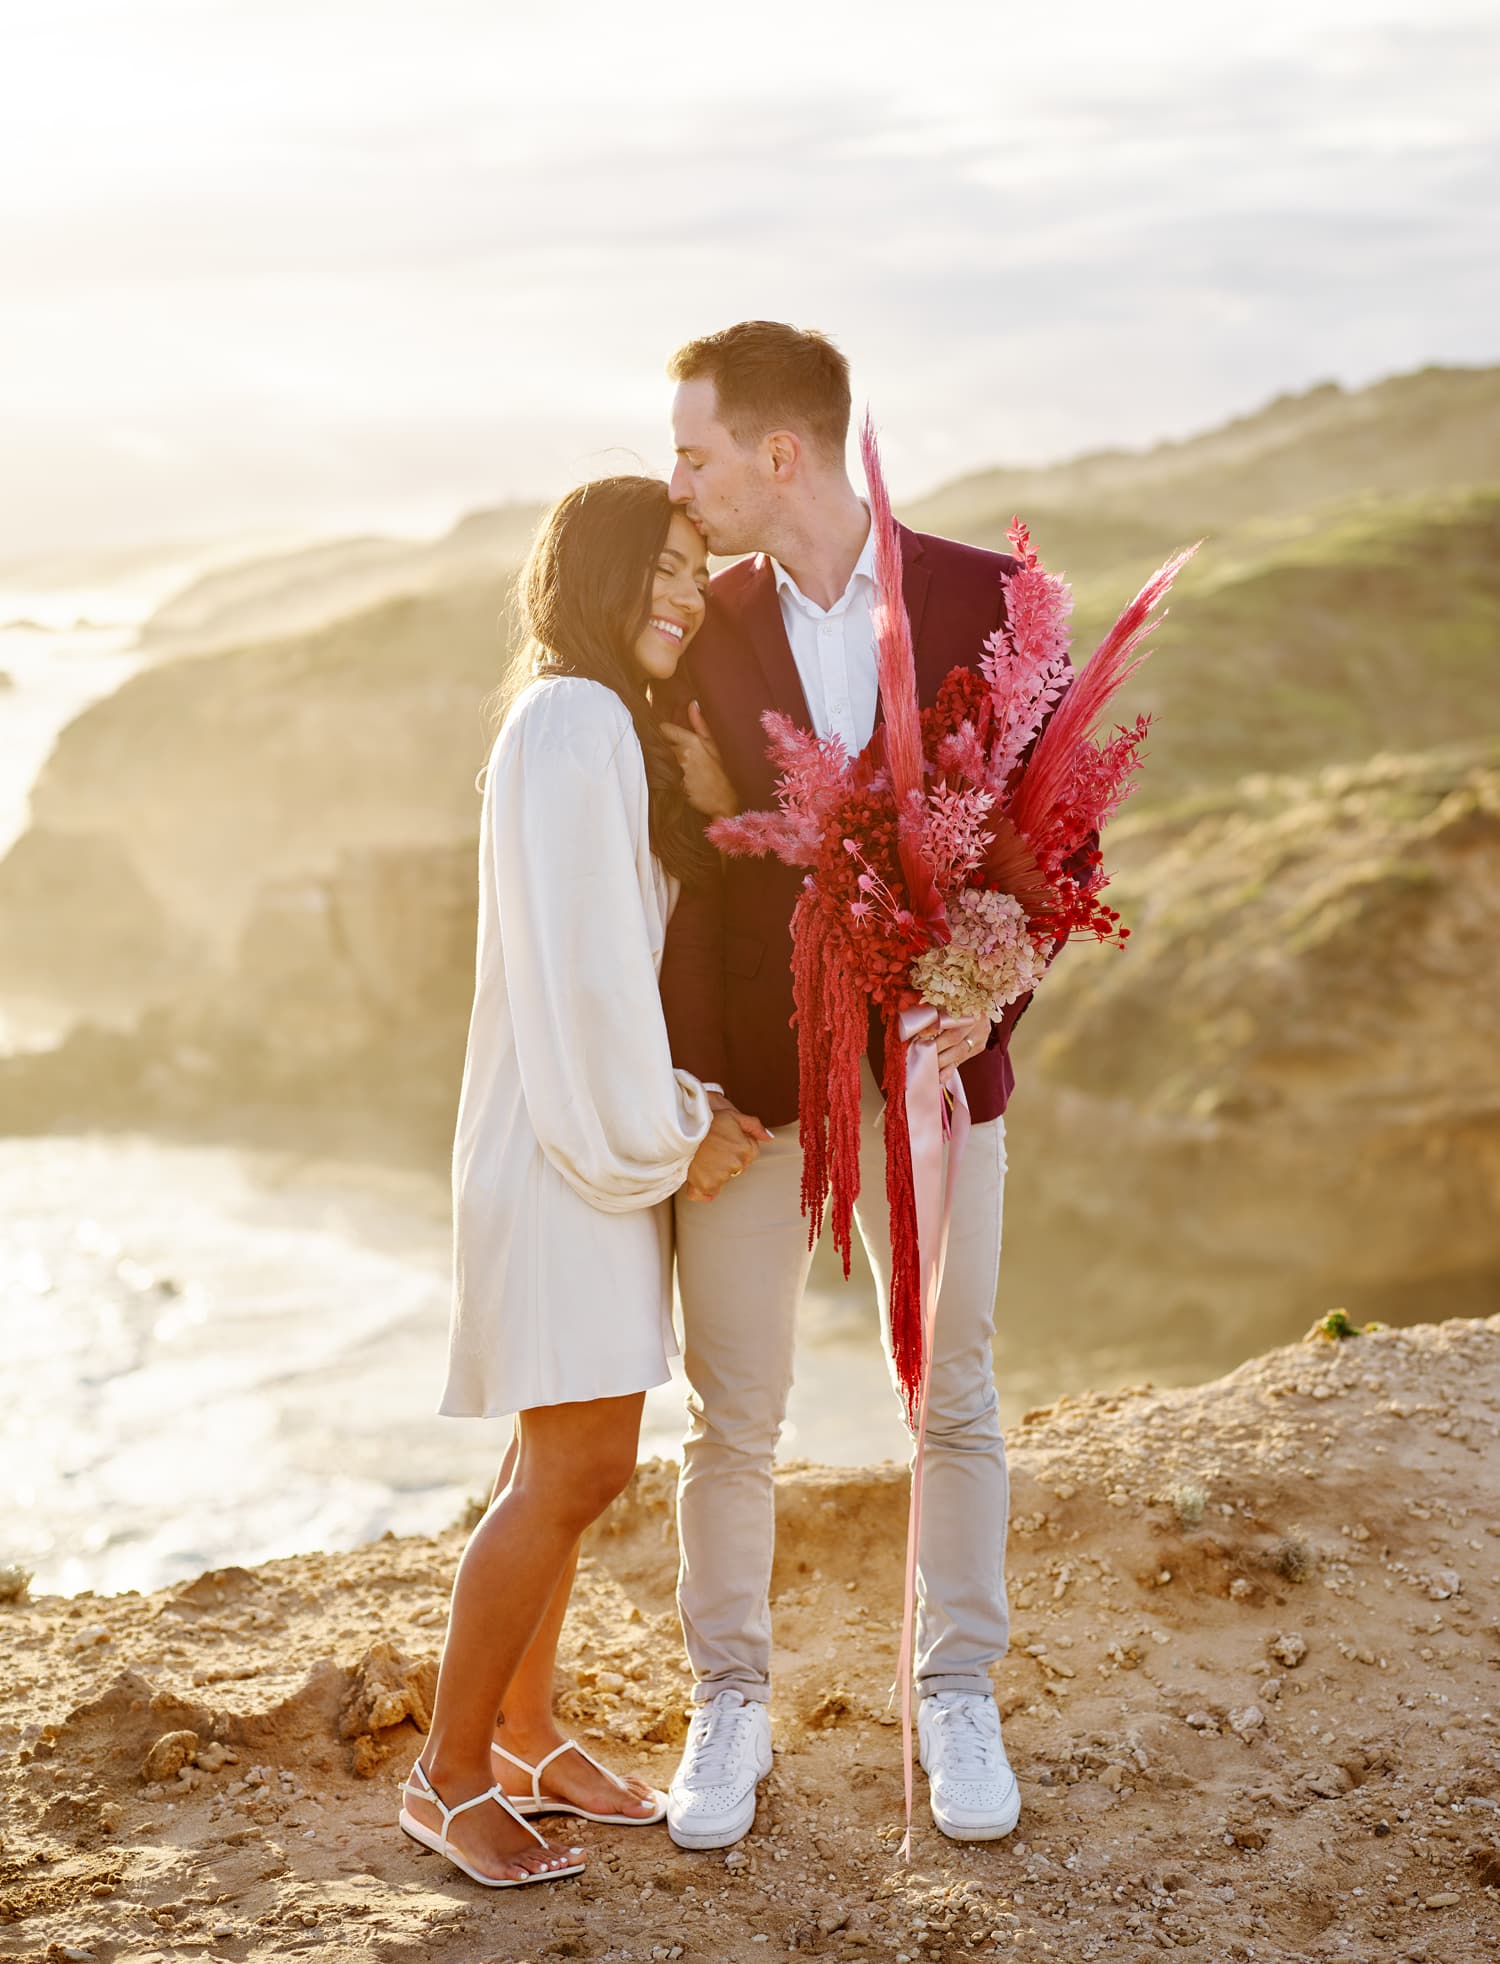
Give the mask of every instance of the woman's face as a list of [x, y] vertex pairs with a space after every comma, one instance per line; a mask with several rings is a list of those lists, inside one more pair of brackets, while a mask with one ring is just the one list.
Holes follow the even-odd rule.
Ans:
[[650, 616], [635, 645], [634, 654], [640, 670], [650, 680], [666, 680], [673, 675], [683, 651], [697, 631], [704, 617], [709, 574], [704, 542], [693, 523], [680, 511], [674, 511], [666, 541], [657, 560], [650, 602]]

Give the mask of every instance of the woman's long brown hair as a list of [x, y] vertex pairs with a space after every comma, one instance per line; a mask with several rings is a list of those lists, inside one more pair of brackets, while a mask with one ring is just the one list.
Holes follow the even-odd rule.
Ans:
[[529, 681], [541, 675], [585, 676], [614, 690], [628, 709], [646, 762], [650, 846], [666, 870], [686, 883], [704, 882], [717, 868], [717, 856], [704, 838], [703, 821], [686, 800], [680, 769], [660, 727], [633, 650], [647, 622], [656, 567], [667, 537], [673, 510], [665, 483], [646, 476], [623, 475], [584, 483], [565, 495], [544, 518], [516, 588], [522, 627], [521, 644], [497, 698], [502, 714]]

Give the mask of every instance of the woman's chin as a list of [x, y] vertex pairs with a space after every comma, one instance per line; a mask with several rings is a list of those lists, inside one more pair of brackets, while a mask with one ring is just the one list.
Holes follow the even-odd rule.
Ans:
[[663, 681], [671, 679], [679, 666], [683, 650], [682, 646], [669, 646], [662, 640], [654, 639], [647, 649], [637, 649], [636, 662], [649, 681]]

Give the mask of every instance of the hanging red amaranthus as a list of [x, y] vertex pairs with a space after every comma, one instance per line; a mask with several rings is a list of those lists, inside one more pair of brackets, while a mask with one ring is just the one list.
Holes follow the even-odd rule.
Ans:
[[1100, 740], [1103, 711], [1146, 656], [1141, 644], [1189, 551], [1173, 556], [1127, 607], [1080, 676], [1069, 663], [1067, 586], [1043, 569], [1018, 518], [1010, 535], [1020, 566], [1002, 578], [1007, 620], [970, 662], [958, 661], [925, 711], [919, 708], [910, 628], [901, 593], [901, 553], [869, 418], [861, 432], [881, 597], [875, 618], [883, 724], [857, 759], [772, 712], [764, 720], [778, 777], [778, 809], [718, 821], [709, 835], [727, 853], [775, 855], [808, 871], [793, 917], [793, 982], [799, 1047], [802, 1202], [813, 1243], [830, 1208], [834, 1240], [848, 1276], [859, 1178], [860, 1074], [873, 1006], [884, 1026], [887, 1170], [892, 1258], [890, 1315], [894, 1363], [914, 1425], [923, 1369], [921, 1262], [905, 1101], [907, 1069], [901, 1012], [924, 1001], [953, 1016], [994, 1016], [1032, 990], [1061, 943], [1079, 932], [1122, 946], [1129, 932], [1100, 897], [1106, 881], [1097, 845], [1099, 830], [1131, 790], [1149, 720], [1144, 717]]

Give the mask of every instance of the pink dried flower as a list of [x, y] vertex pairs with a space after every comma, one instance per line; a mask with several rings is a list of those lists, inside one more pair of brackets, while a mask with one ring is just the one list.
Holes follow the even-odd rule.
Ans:
[[1065, 582], [1043, 571], [1033, 556], [1020, 572], [1004, 577], [1008, 626], [988, 638], [979, 667], [991, 691], [994, 726], [989, 748], [989, 782], [1002, 792], [1010, 774], [1071, 681], [1067, 621], [1073, 601]]
[[1116, 621], [1095, 654], [1059, 702], [1033, 752], [1010, 813], [1025, 835], [1032, 838], [1066, 791], [1078, 746], [1091, 741], [1106, 703], [1121, 689], [1146, 657], [1138, 646], [1160, 621], [1150, 617], [1171, 586], [1177, 574], [1197, 549], [1196, 545], [1171, 557], [1148, 581]]
[[767, 756], [780, 770], [776, 788], [780, 808], [770, 812], [753, 812], [718, 820], [708, 828], [707, 838], [723, 851], [754, 856], [773, 854], [788, 864], [812, 865], [816, 860], [828, 809], [847, 789], [848, 756], [839, 738], [819, 739], [782, 714], [768, 710], [761, 720], [768, 737]]
[[940, 889], [948, 891], [979, 866], [993, 836], [982, 823], [995, 802], [991, 793], [982, 788], [961, 789], [939, 786], [928, 793], [926, 823], [927, 848]]
[[940, 739], [935, 754], [935, 761], [939, 770], [946, 774], [967, 780], [972, 784], [983, 785], [989, 777], [989, 761], [983, 744], [973, 722], [966, 719], [955, 731]]
[[1038, 986], [1045, 969], [1045, 955], [1039, 950], [1029, 929], [1025, 910], [1013, 896], [970, 888], [959, 894], [949, 908], [951, 939], [947, 946], [926, 951], [912, 965], [912, 980], [924, 1000], [948, 1015], [965, 1018], [979, 1016], [998, 1017], [1003, 1009]]

